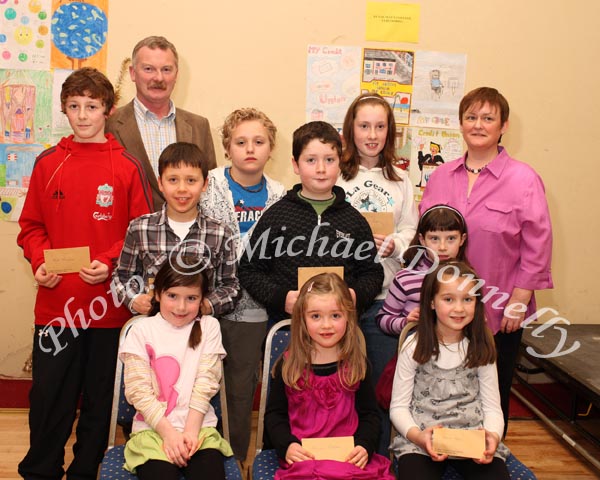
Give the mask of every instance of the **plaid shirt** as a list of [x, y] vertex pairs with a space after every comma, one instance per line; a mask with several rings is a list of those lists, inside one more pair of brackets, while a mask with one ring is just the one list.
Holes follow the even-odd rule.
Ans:
[[163, 150], [169, 145], [177, 141], [175, 121], [176, 109], [171, 101], [169, 114], [163, 118], [159, 119], [156, 115], [149, 110], [134, 96], [134, 111], [137, 125], [149, 160], [153, 168], [154, 172], [158, 175], [158, 159]]
[[117, 266], [114, 271], [111, 287], [117, 295], [119, 301], [125, 303], [133, 313], [138, 313], [133, 310], [131, 305], [136, 295], [146, 292], [149, 279], [153, 279], [161, 266], [169, 257], [170, 252], [185, 253], [201, 257], [207, 264], [199, 266], [207, 273], [209, 281], [209, 292], [206, 298], [210, 301], [215, 316], [230, 312], [233, 308], [239, 289], [239, 282], [237, 278], [237, 258], [231, 231], [228, 226], [203, 215], [200, 210], [185, 239], [181, 240], [169, 226], [165, 204], [160, 212], [141, 216], [132, 221], [129, 226]]

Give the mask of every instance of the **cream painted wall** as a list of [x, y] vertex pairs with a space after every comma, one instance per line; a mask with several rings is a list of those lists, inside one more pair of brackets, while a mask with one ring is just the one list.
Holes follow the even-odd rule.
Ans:
[[[511, 103], [510, 129], [502, 140], [512, 155], [534, 166], [545, 182], [554, 228], [554, 251], [553, 272], [556, 289], [539, 293], [539, 305], [554, 308], [573, 323], [599, 323], [600, 297], [593, 287], [600, 265], [597, 246], [600, 233], [600, 216], [596, 212], [599, 202], [591, 197], [600, 184], [596, 149], [600, 127], [600, 69], [597, 61], [600, 51], [600, 32], [597, 27], [600, 2], [549, 0], [515, 1], [421, 0], [420, 42], [416, 45], [365, 42], [365, 0], [306, 0], [297, 2], [267, 0], [210, 2], [151, 0], [110, 1], [108, 76], [114, 81], [121, 63], [139, 39], [152, 34], [164, 35], [177, 46], [180, 56], [180, 75], [175, 96], [176, 105], [209, 117], [219, 158], [223, 158], [217, 128], [232, 109], [250, 105], [265, 111], [279, 128], [278, 145], [267, 172], [291, 185], [295, 180], [290, 167], [291, 134], [304, 120], [306, 46], [310, 43], [408, 48], [467, 53], [467, 89], [485, 85], [497, 87]], [[0, 221], [0, 257], [3, 273], [0, 277], [0, 304], [3, 310], [0, 361], [7, 353], [21, 348], [30, 342], [34, 293], [32, 274], [15, 243], [18, 226]], [[124, 102], [134, 95], [130, 81], [125, 82]]]

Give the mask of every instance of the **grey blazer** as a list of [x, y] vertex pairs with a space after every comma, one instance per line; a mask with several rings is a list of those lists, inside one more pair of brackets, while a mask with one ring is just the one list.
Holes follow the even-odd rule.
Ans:
[[[139, 160], [143, 165], [152, 189], [153, 198], [155, 211], [160, 211], [165, 200], [158, 187], [157, 174], [153, 170], [144, 146], [135, 118], [133, 101], [115, 111], [106, 122], [106, 132], [112, 133], [125, 149]], [[182, 141], [196, 144], [207, 156], [209, 170], [216, 166], [216, 160], [213, 141], [211, 135], [209, 122], [206, 118], [189, 112], [182, 109], [176, 108], [175, 124], [177, 141]]]

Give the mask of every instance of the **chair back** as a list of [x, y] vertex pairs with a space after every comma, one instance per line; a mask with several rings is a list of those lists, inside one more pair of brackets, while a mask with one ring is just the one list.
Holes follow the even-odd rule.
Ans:
[[266, 338], [264, 356], [259, 408], [258, 419], [256, 443], [256, 454], [260, 453], [263, 445], [264, 423], [264, 419], [271, 378], [271, 372], [274, 365], [277, 360], [283, 353], [289, 343], [290, 337], [290, 331], [291, 319], [286, 319], [275, 324], [270, 330]]
[[415, 329], [418, 324], [418, 322], [408, 322], [403, 328], [400, 334], [398, 343], [398, 347], [397, 351], [399, 355], [400, 353], [402, 348], [408, 336], [409, 336], [415, 333]]
[[[397, 353], [394, 358], [394, 365], [396, 364], [399, 356], [407, 338], [415, 333], [415, 328], [419, 322], [408, 322], [402, 329], [399, 337], [398, 344]], [[392, 422], [390, 432], [390, 445], [394, 439], [398, 434], [398, 433]], [[386, 400], [388, 401], [388, 408], [391, 397], [391, 385], [393, 381], [391, 377], [389, 385], [390, 390], [388, 392], [388, 396]], [[394, 456], [390, 451], [390, 456], [393, 462], [394, 460]], [[388, 373], [384, 371], [384, 374]]]
[[[135, 410], [133, 406], [127, 402], [124, 394], [123, 375], [123, 363], [117, 355], [113, 395], [113, 401], [110, 424], [108, 444], [108, 449], [114, 447], [115, 443], [117, 425], [131, 423], [135, 414]], [[132, 317], [121, 329], [119, 340], [119, 351], [127, 335], [133, 325], [142, 319], [147, 317], [141, 315]]]

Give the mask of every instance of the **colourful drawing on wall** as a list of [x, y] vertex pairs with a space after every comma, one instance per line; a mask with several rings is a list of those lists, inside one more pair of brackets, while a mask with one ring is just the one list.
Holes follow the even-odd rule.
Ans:
[[0, 146], [0, 187], [16, 187], [28, 189], [32, 170], [36, 157], [43, 151], [44, 146], [38, 144], [30, 145], [5, 144]]
[[51, 58], [52, 67], [75, 70], [84, 66], [97, 68], [102, 71], [106, 71], [106, 42], [108, 26], [108, 0], [95, 0], [75, 2], [60, 0], [53, 0], [53, 10], [51, 24], [52, 37]]
[[29, 185], [32, 171], [36, 158], [43, 151], [44, 146], [38, 144], [30, 145], [8, 144], [0, 144], [0, 220], [13, 221], [18, 220]]
[[1, 100], [0, 117], [0, 124], [1, 130], [0, 143], [30, 144], [35, 143], [48, 143], [51, 139], [51, 94], [52, 80], [50, 72], [44, 71], [10, 70], [0, 70], [0, 96]]
[[410, 159], [409, 128], [407, 127], [402, 127], [398, 126], [396, 129], [395, 147], [396, 159], [394, 166], [403, 170], [408, 170], [410, 166]]
[[3, 68], [8, 68], [38, 70], [48, 70], [50, 63], [50, 46], [51, 42], [50, 27], [50, 0], [2, 0], [0, 4], [0, 57]]
[[405, 125], [409, 123], [413, 77], [414, 53], [410, 51], [379, 49], [363, 49], [363, 67], [361, 83], [361, 89], [364, 92], [368, 91], [380, 93], [392, 106], [397, 124]]
[[2, 89], [2, 97], [3, 101], [2, 110], [2, 130], [4, 134], [4, 142], [25, 143], [33, 143], [34, 139], [34, 130], [33, 126], [34, 122], [35, 104], [35, 86], [21, 83], [4, 85]]
[[53, 83], [52, 104], [52, 131], [55, 139], [72, 134], [73, 132], [68, 122], [67, 116], [62, 111], [60, 98], [60, 94], [62, 89], [62, 85], [66, 79], [73, 71], [69, 70], [55, 69], [53, 73]]
[[416, 51], [415, 56], [414, 85], [411, 112], [411, 125], [440, 128], [448, 128], [455, 129], [459, 128], [458, 115], [458, 105], [464, 93], [464, 89], [466, 73], [466, 55], [450, 53], [422, 51]]
[[0, 220], [18, 222], [24, 203], [26, 196], [26, 190], [18, 188], [0, 187]]
[[335, 125], [341, 125], [348, 107], [353, 100], [360, 92], [357, 80], [360, 74], [360, 57], [361, 51], [359, 47], [353, 47], [318, 45], [309, 45], [307, 50], [306, 115], [306, 121], [321, 120], [326, 121]]

